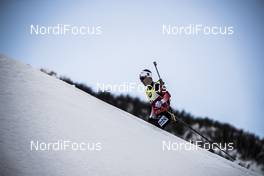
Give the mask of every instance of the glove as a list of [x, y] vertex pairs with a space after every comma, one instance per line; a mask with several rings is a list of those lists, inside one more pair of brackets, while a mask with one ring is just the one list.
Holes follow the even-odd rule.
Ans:
[[155, 104], [156, 109], [157, 108], [161, 108], [161, 107], [164, 102], [163, 100], [159, 100], [161, 101], [157, 101]]
[[157, 101], [155, 104], [156, 109], [157, 108], [160, 108], [162, 106], [162, 102], [161, 101]]

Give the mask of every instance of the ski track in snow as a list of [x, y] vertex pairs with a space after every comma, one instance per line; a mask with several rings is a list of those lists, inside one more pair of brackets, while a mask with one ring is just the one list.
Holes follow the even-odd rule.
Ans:
[[[29, 66], [7, 58], [1, 55], [0, 60], [0, 160], [0, 169], [1, 175], [24, 176], [49, 175], [77, 176], [81, 175], [104, 176], [131, 176], [163, 175], [212, 176], [234, 176], [257, 175], [253, 172], [203, 149], [192, 151], [183, 150], [179, 151], [162, 151], [162, 141], [168, 141], [182, 143], [186, 141], [153, 126], [136, 117], [99, 100], [66, 83], [55, 78], [47, 75]], [[48, 142], [55, 142], [59, 140], [68, 140], [76, 142], [100, 142], [102, 147], [102, 151], [30, 151], [30, 140]]]

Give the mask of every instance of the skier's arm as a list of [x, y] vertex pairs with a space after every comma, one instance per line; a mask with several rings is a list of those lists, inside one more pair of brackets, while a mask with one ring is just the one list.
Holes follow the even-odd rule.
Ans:
[[163, 84], [159, 84], [160, 88], [160, 91], [162, 99], [161, 100], [162, 104], [169, 101], [171, 96], [169, 92], [167, 90], [164, 84], [163, 82]]
[[162, 95], [162, 99], [156, 102], [155, 102], [154, 106], [153, 110], [154, 108], [154, 114], [160, 114], [160, 113], [168, 110], [169, 109], [170, 99], [171, 96], [169, 92], [167, 91], [163, 92], [164, 94]]
[[163, 95], [163, 98], [161, 99], [162, 103], [164, 103], [169, 101], [171, 96], [169, 92], [167, 91], [165, 91]]

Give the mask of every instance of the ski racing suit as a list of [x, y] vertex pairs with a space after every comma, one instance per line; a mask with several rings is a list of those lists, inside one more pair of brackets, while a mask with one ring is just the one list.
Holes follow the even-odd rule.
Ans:
[[158, 127], [163, 129], [171, 120], [171, 113], [168, 112], [170, 108], [170, 98], [171, 96], [169, 92], [167, 91], [165, 86], [160, 83], [160, 81], [156, 81], [158, 82], [153, 82], [149, 85], [147, 86], [146, 90], [146, 94], [149, 101], [151, 105], [151, 113], [149, 118], [148, 121], [154, 125], [155, 125]]

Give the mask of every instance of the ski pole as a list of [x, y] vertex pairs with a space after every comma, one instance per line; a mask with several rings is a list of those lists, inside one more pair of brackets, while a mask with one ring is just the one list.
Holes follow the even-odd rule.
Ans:
[[153, 62], [153, 63], [155, 67], [157, 73], [160, 81], [161, 83], [162, 86], [163, 84], [163, 82], [161, 78], [158, 70], [156, 61]]
[[[213, 142], [204, 136], [196, 130], [194, 129], [186, 123], [181, 119], [177, 118], [177, 120], [178, 120], [187, 127], [194, 132], [200, 136], [212, 145], [213, 145]], [[236, 159], [230, 155], [225, 151], [221, 149], [217, 144], [216, 146], [217, 148], [224, 153], [233, 161], [237, 160]], [[153, 62], [153, 63], [155, 67], [157, 73], [161, 83], [162, 86], [163, 84], [163, 82], [161, 78], [158, 70], [156, 61]], [[174, 116], [175, 119], [176, 117], [173, 113], [169, 112], [170, 114]]]
[[[174, 117], [187, 127], [194, 132], [200, 136], [212, 145], [213, 145], [213, 142], [203, 135], [196, 130], [194, 129], [186, 123], [181, 119], [177, 118], [176, 117], [173, 113], [170, 113], [174, 115]], [[237, 160], [236, 159], [230, 155], [225, 151], [221, 149], [217, 144], [216, 146], [217, 148], [224, 153], [233, 161]], [[155, 60], [153, 63], [156, 69], [158, 76], [160, 80], [161, 84], [163, 84], [163, 82], [160, 76], [159, 71], [157, 66], [157, 62]]]
[[[177, 118], [177, 120], [178, 120], [182, 123], [187, 127], [200, 136], [212, 145], [213, 145], [213, 142], [206, 137], [204, 136], [196, 130], [194, 129], [182, 120], [183, 119]], [[218, 149], [224, 153], [233, 161], [237, 160], [236, 159], [225, 151], [221, 149], [218, 145], [215, 145]]]

